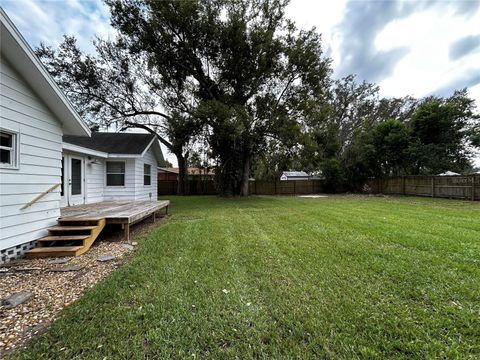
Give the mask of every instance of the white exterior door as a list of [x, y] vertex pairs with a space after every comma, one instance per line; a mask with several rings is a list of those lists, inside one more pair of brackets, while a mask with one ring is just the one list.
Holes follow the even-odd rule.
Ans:
[[64, 155], [62, 161], [63, 168], [62, 169], [62, 190], [61, 207], [85, 204], [85, 160], [82, 156], [68, 155]]

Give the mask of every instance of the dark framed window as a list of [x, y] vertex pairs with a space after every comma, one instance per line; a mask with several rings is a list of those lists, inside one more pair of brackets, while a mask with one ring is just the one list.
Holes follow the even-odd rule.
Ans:
[[144, 185], [151, 185], [151, 165], [147, 164], [144, 164]]
[[82, 159], [72, 158], [71, 161], [71, 194], [74, 195], [81, 195], [82, 193]]
[[106, 161], [106, 186], [125, 186], [125, 161]]
[[12, 132], [0, 129], [0, 165], [3, 167], [8, 167], [15, 168], [17, 165], [17, 161], [18, 143], [17, 134]]

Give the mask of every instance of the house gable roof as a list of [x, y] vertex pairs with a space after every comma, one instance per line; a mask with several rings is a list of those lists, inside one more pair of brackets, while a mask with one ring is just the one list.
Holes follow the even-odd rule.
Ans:
[[309, 176], [306, 172], [302, 171], [285, 171], [281, 174], [289, 177], [307, 177]]
[[151, 147], [159, 164], [163, 164], [164, 160], [160, 145], [155, 135], [142, 133], [120, 133], [98, 132], [92, 132], [91, 137], [63, 135], [63, 142], [67, 144], [74, 145], [81, 148], [76, 150], [81, 151], [82, 148], [105, 154], [108, 157], [120, 157], [125, 156], [142, 157]]
[[13, 67], [23, 78], [37, 95], [49, 108], [62, 124], [64, 134], [90, 136], [90, 131], [87, 126], [82, 120], [69, 101], [52, 78], [28, 44], [4, 11], [0, 6], [0, 14], [1, 56], [9, 62]]
[[79, 146], [93, 150], [112, 154], [141, 155], [151, 143], [155, 136], [151, 134], [135, 133], [119, 133], [97, 132], [92, 132], [91, 137], [79, 136], [71, 136], [69, 135], [63, 136], [63, 141], [67, 143]]

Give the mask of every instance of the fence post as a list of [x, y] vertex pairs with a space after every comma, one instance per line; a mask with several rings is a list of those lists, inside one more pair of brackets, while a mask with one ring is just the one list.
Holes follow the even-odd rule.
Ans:
[[405, 176], [402, 176], [402, 194], [405, 195]]
[[435, 176], [432, 175], [431, 180], [431, 187], [432, 189], [431, 188], [432, 195], [430, 196], [435, 197]]
[[274, 194], [277, 195], [277, 182], [276, 179], [274, 183], [275, 185], [275, 189]]
[[296, 180], [294, 180], [294, 190], [293, 193], [295, 197], [296, 194]]

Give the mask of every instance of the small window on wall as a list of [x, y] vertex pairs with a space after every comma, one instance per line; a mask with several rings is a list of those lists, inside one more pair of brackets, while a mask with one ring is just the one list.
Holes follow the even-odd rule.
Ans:
[[13, 168], [17, 167], [18, 143], [18, 135], [15, 133], [1, 129], [0, 130], [0, 166], [4, 168]]
[[106, 161], [106, 186], [125, 186], [125, 162], [121, 161]]
[[147, 164], [144, 164], [144, 185], [151, 185], [151, 165]]

